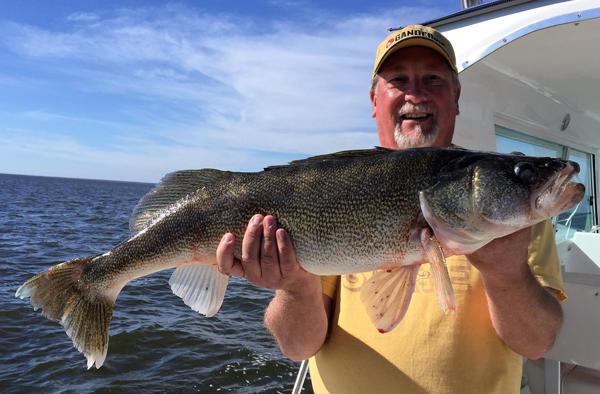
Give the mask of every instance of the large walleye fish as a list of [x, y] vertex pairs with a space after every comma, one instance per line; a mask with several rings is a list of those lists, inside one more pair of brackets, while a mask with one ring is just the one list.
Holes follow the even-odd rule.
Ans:
[[218, 271], [215, 264], [215, 251], [223, 234], [230, 231], [237, 236], [236, 257], [241, 255], [241, 240], [249, 219], [256, 213], [276, 215], [279, 226], [289, 231], [300, 264], [308, 271], [320, 275], [336, 275], [378, 270], [363, 288], [361, 296], [370, 317], [379, 331], [389, 331], [399, 323], [410, 304], [419, 264], [430, 262], [438, 299], [444, 311], [455, 308], [453, 291], [444, 260], [444, 254], [469, 254], [494, 239], [532, 225], [573, 206], [584, 196], [584, 186], [570, 181], [579, 170], [577, 163], [550, 158], [538, 158], [454, 149], [426, 148], [399, 151], [375, 149], [340, 152], [301, 160], [255, 173], [228, 172], [211, 169], [180, 171], [167, 175], [157, 187], [140, 200], [133, 213], [129, 226], [138, 233], [103, 255], [80, 258], [59, 264], [25, 282], [15, 293], [20, 298], [30, 297], [34, 309], [41, 309], [44, 316], [61, 323], [77, 349], [86, 356], [88, 368], [102, 365], [107, 354], [109, 324], [115, 299], [128, 282], [157, 271], [177, 267], [169, 282], [174, 293], [193, 309], [207, 316], [214, 315], [220, 309], [229, 278]]

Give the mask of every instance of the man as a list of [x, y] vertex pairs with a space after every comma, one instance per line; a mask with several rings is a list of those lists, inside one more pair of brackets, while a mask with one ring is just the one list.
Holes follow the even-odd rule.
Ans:
[[[217, 261], [222, 272], [241, 276], [258, 286], [277, 289], [265, 315], [265, 322], [285, 355], [295, 360], [311, 357], [311, 375], [315, 392], [489, 393], [518, 393], [521, 374], [521, 357], [538, 358], [552, 346], [562, 321], [562, 310], [557, 299], [564, 296], [551, 226], [544, 223], [493, 241], [471, 255], [447, 257], [447, 263], [457, 298], [458, 310], [445, 316], [439, 308], [433, 289], [428, 263], [421, 266], [413, 299], [403, 321], [389, 333], [381, 334], [373, 327], [362, 306], [358, 290], [370, 273], [337, 277], [319, 278], [303, 270], [298, 264], [290, 241], [285, 231], [276, 227], [276, 218], [257, 215], [250, 221], [242, 242], [242, 258], [240, 262], [233, 258], [234, 237], [230, 233], [224, 236], [217, 251]], [[458, 79], [453, 48], [444, 36], [429, 27], [413, 25], [391, 34], [378, 46], [370, 95], [380, 143], [384, 147], [398, 149], [427, 146], [446, 147], [451, 144], [461, 87]]]

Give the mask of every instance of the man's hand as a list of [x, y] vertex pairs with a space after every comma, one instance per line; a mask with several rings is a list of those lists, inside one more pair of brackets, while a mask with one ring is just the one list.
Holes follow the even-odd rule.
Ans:
[[290, 238], [284, 229], [277, 229], [276, 219], [270, 215], [264, 216], [257, 214], [249, 222], [242, 241], [242, 253], [241, 260], [234, 257], [235, 243], [235, 236], [230, 233], [224, 235], [218, 247], [216, 252], [219, 271], [226, 274], [243, 277], [253, 284], [259, 287], [292, 291], [300, 291], [306, 286], [306, 282], [318, 282], [318, 277], [307, 272], [298, 263]]
[[492, 280], [503, 281], [506, 283], [522, 280], [530, 275], [530, 270], [528, 264], [528, 247], [531, 237], [531, 228], [526, 228], [501, 238], [496, 239], [473, 253], [467, 256], [469, 260], [482, 274], [488, 281]]
[[528, 247], [531, 235], [531, 229], [527, 228], [495, 240], [467, 257], [476, 268], [480, 271], [485, 289], [492, 323], [496, 332], [506, 345], [519, 354], [532, 359], [540, 358], [554, 343], [562, 322], [562, 309], [557, 299], [539, 283], [532, 273], [528, 263]]
[[230, 232], [224, 235], [216, 251], [216, 257], [219, 271], [223, 273], [243, 277], [256, 286], [277, 290], [265, 313], [265, 324], [275, 338], [283, 354], [296, 361], [302, 360], [311, 356], [319, 350], [325, 341], [331, 300], [322, 294], [320, 278], [303, 270], [297, 259], [290, 239], [285, 229], [277, 229], [276, 219], [272, 216], [255, 215], [249, 222], [242, 241], [242, 255], [240, 260], [234, 257], [236, 239]]

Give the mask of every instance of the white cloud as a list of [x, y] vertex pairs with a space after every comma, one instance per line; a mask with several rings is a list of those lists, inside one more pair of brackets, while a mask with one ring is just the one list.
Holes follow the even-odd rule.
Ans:
[[[41, 152], [62, 159], [74, 152], [79, 152], [79, 158], [91, 162], [134, 163], [156, 169], [156, 180], [165, 169], [189, 166], [221, 166], [232, 169], [260, 168], [260, 151], [306, 155], [375, 145], [376, 140], [368, 98], [369, 80], [375, 46], [386, 34], [386, 27], [427, 19], [432, 9], [416, 8], [386, 9], [385, 17], [365, 15], [341, 17], [311, 13], [311, 20], [274, 21], [268, 25], [234, 16], [203, 14], [176, 5], [158, 9], [119, 10], [109, 14], [74, 13], [66, 18], [71, 24], [58, 32], [27, 25], [5, 24], [0, 28], [5, 46], [21, 56], [59, 61], [56, 71], [66, 74], [82, 91], [91, 94], [100, 92], [136, 98], [126, 111], [134, 116], [129, 132], [119, 138], [138, 141], [135, 151], [100, 151], [86, 142], [85, 136], [67, 140], [50, 136], [23, 148], [23, 141], [12, 140], [14, 147], [35, 154]], [[153, 140], [146, 138], [140, 130], [175, 141], [173, 146], [163, 147]], [[160, 157], [165, 164], [157, 166], [153, 157]], [[71, 118], [79, 117], [76, 113], [60, 115]], [[293, 7], [302, 7], [302, 3], [291, 2]]]
[[78, 22], [85, 22], [87, 23], [96, 21], [100, 18], [98, 14], [87, 12], [77, 12], [72, 14], [68, 15], [66, 19], [69, 21]]

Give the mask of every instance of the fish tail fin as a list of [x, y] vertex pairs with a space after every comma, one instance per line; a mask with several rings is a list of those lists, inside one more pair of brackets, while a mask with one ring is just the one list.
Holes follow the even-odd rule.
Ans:
[[445, 314], [450, 310], [457, 310], [455, 296], [451, 281], [446, 264], [443, 252], [436, 238], [431, 234], [431, 230], [427, 229], [422, 232], [421, 236], [422, 246], [424, 247], [427, 257], [427, 259], [431, 265], [431, 272], [435, 290], [437, 295], [438, 301]]
[[100, 292], [82, 281], [84, 267], [96, 256], [89, 256], [68, 261], [52, 267], [46, 271], [33, 277], [20, 286], [16, 292], [16, 297], [23, 299], [29, 297], [34, 310], [41, 309], [42, 315], [51, 320], [60, 322], [76, 348], [86, 356], [88, 369], [94, 365], [99, 369], [106, 357], [108, 344], [108, 330], [114, 302]]
[[185, 304], [194, 310], [210, 318], [217, 313], [223, 302], [229, 279], [227, 275], [220, 273], [215, 266], [205, 265], [185, 265], [177, 268], [172, 275], [169, 281], [173, 293], [182, 298]]

